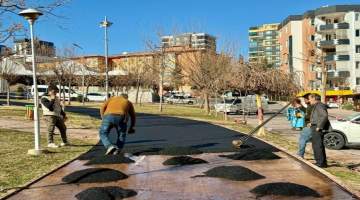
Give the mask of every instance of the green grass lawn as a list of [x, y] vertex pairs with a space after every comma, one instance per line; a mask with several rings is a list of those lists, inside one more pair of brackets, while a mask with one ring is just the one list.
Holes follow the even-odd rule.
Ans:
[[[32, 149], [34, 141], [32, 133], [4, 129], [0, 129], [0, 193], [0, 197], [6, 193], [9, 189], [21, 186], [33, 179], [47, 173], [61, 164], [74, 158], [90, 149], [94, 142], [86, 141], [75, 139], [71, 140], [73, 146], [66, 147], [55, 149], [50, 149], [51, 153], [44, 154], [39, 156], [33, 156], [27, 155], [28, 149]], [[41, 142], [42, 146], [46, 146], [46, 138], [43, 136]], [[57, 142], [60, 142], [58, 136], [56, 136]]]

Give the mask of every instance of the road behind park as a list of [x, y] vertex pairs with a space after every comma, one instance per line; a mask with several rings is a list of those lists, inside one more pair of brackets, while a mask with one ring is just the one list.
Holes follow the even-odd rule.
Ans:
[[[120, 164], [102, 163], [89, 165], [88, 161], [103, 155], [105, 150], [101, 145], [95, 146], [92, 150], [78, 159], [52, 173], [8, 199], [72, 199], [81, 192], [89, 188], [96, 187], [115, 186], [136, 191], [137, 195], [127, 199], [255, 199], [256, 195], [249, 191], [257, 186], [268, 183], [279, 182], [289, 182], [309, 187], [319, 193], [323, 199], [352, 199], [351, 195], [341, 189], [334, 183], [306, 165], [271, 146], [254, 138], [250, 139], [248, 145], [256, 150], [266, 149], [277, 155], [282, 159], [270, 160], [233, 160], [218, 156], [238, 151], [231, 146], [231, 141], [242, 135], [238, 132], [208, 123], [193, 120], [138, 113], [137, 133], [133, 135], [129, 135], [125, 151], [142, 155], [146, 155], [140, 163], [124, 163]], [[259, 180], [241, 181], [235, 181], [222, 178], [204, 177], [194, 178], [194, 176], [201, 175], [208, 170], [224, 166], [240, 166], [245, 167], [265, 177]], [[127, 178], [120, 180], [110, 180], [106, 181], [107, 176], [96, 177], [97, 180], [105, 180], [100, 183], [85, 182], [79, 183], [65, 183], [63, 178], [74, 172], [90, 168], [104, 168], [127, 174]], [[199, 151], [191, 157], [203, 159], [209, 163], [184, 166], [166, 166], [161, 163], [173, 156], [160, 154], [159, 151], [170, 147], [177, 147], [190, 148]], [[97, 117], [98, 109], [90, 108], [73, 107], [71, 111]], [[313, 197], [282, 197], [278, 199], [316, 199]], [[269, 199], [267, 196], [261, 199]]]

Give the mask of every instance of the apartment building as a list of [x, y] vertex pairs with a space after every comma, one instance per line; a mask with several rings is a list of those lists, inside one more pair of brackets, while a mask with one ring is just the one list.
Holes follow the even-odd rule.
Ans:
[[163, 47], [170, 47], [183, 46], [198, 49], [211, 50], [216, 51], [216, 37], [206, 33], [184, 33], [182, 34], [174, 35], [162, 36], [161, 38], [161, 42]]
[[347, 89], [356, 90], [360, 85], [360, 64], [359, 60], [360, 56], [360, 38], [359, 34], [360, 24], [359, 15], [360, 9], [360, 5], [337, 5], [322, 7], [308, 11], [301, 15], [292, 15], [286, 18], [279, 26], [280, 60], [280, 69], [295, 74], [299, 83], [305, 90], [316, 89], [320, 89], [321, 80], [320, 66], [323, 61], [328, 71], [327, 88], [336, 90]]
[[279, 38], [278, 23], [271, 24], [265, 24], [258, 26], [254, 27], [250, 27], [248, 31], [249, 35], [249, 63], [256, 63], [265, 62], [269, 66], [276, 67], [280, 67], [280, 53]]
[[[56, 56], [56, 49], [54, 43], [46, 41], [35, 39], [35, 44], [36, 62], [49, 62], [54, 61], [54, 57]], [[31, 40], [27, 38], [22, 38], [24, 39], [18, 39], [14, 40], [14, 57], [18, 58], [19, 59], [24, 59], [24, 62], [31, 62], [31, 57], [32, 53], [31, 48]]]

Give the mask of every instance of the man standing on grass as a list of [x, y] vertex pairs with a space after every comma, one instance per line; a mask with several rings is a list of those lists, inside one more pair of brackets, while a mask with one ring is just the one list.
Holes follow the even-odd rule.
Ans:
[[67, 119], [66, 115], [61, 104], [60, 99], [56, 96], [59, 91], [57, 87], [51, 84], [48, 88], [48, 96], [44, 96], [41, 98], [41, 102], [43, 113], [43, 115], [47, 123], [48, 135], [48, 147], [51, 148], [58, 148], [59, 146], [55, 144], [54, 141], [54, 136], [55, 126], [59, 129], [62, 141], [61, 145], [60, 146], [64, 146], [68, 145], [66, 133], [66, 127], [65, 122]]
[[312, 146], [316, 163], [317, 166], [323, 168], [327, 167], [327, 164], [325, 148], [323, 142], [325, 132], [329, 130], [330, 128], [330, 123], [328, 117], [327, 106], [324, 104], [320, 102], [320, 96], [315, 94], [310, 94], [309, 97], [310, 104], [314, 107], [313, 108], [310, 118], [312, 137]]
[[[136, 133], [134, 129], [136, 117], [134, 108], [132, 103], [127, 99], [129, 97], [125, 94], [121, 94], [120, 96], [115, 96], [108, 99], [101, 107], [100, 112], [102, 118], [102, 122], [101, 127], [99, 132], [101, 140], [106, 149], [106, 155], [115, 154], [119, 154], [124, 146], [127, 133], [131, 134], [132, 133]], [[109, 139], [109, 134], [112, 128], [115, 128], [118, 138], [116, 144], [112, 144]], [[130, 116], [131, 123], [128, 131], [127, 129], [127, 123]]]

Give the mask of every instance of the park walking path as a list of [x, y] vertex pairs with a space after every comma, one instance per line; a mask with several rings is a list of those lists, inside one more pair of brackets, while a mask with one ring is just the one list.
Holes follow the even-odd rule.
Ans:
[[[21, 199], [54, 200], [75, 199], [87, 189], [95, 187], [103, 187], [112, 186], [130, 190], [128, 199], [214, 199], [256, 199], [256, 195], [249, 191], [257, 186], [268, 183], [277, 182], [290, 182], [309, 187], [319, 193], [322, 199], [352, 199], [351, 195], [346, 192], [334, 183], [308, 166], [267, 144], [256, 139], [250, 139], [248, 145], [256, 150], [266, 149], [277, 155], [281, 159], [269, 160], [233, 160], [218, 156], [222, 154], [230, 154], [237, 150], [232, 148], [231, 141], [242, 135], [235, 131], [204, 122], [177, 118], [143, 114], [138, 114], [137, 133], [128, 136], [128, 138], [125, 151], [141, 156], [146, 155], [141, 161], [134, 163], [119, 163], [102, 160], [105, 149], [100, 145], [95, 146], [91, 151], [65, 166], [57, 170], [6, 199], [17, 200]], [[193, 177], [202, 174], [206, 171], [221, 166], [240, 166], [245, 167], [263, 176], [261, 179], [244, 181], [229, 180], [224, 178], [204, 177]], [[174, 156], [164, 154], [165, 149], [170, 148], [191, 149], [195, 154], [191, 157], [203, 159], [209, 163], [183, 166], [168, 166], [161, 164], [167, 159]], [[85, 169], [94, 169], [92, 173], [86, 174], [69, 181], [70, 175]], [[313, 197], [287, 197], [283, 196], [276, 199], [316, 199]], [[104, 193], [100, 190], [95, 188], [95, 193], [86, 194], [99, 195]], [[260, 199], [273, 199], [269, 195]], [[100, 162], [96, 163], [94, 159], [100, 158]], [[97, 172], [95, 168], [105, 168]]]

